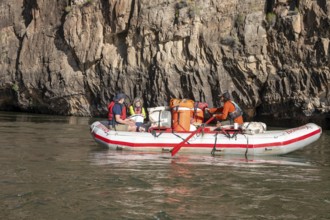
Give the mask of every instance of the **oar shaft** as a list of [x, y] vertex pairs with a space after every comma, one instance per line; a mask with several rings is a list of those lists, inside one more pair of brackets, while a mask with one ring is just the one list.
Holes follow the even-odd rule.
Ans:
[[[203, 126], [200, 126], [197, 130], [193, 132], [184, 140], [174, 147], [171, 151], [171, 155], [174, 156], [187, 141], [197, 133], [201, 131], [203, 128]], [[211, 122], [214, 118], [214, 116], [212, 116], [209, 120], [204, 123], [204, 126]]]

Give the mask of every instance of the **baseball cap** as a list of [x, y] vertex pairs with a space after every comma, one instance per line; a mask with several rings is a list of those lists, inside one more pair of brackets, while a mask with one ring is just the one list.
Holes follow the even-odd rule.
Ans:
[[224, 97], [226, 99], [230, 99], [230, 95], [228, 91], [226, 91], [222, 94], [218, 96], [220, 97]]
[[126, 97], [127, 96], [123, 93], [118, 93], [115, 97], [115, 101], [119, 101], [121, 99], [125, 99]]

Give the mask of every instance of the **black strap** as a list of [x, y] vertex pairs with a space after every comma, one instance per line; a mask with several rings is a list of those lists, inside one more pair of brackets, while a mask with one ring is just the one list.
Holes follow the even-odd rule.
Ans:
[[197, 110], [198, 104], [200, 102], [195, 102], [194, 105], [194, 109], [193, 118], [195, 118]]
[[248, 137], [247, 137], [244, 135], [246, 137], [247, 141], [246, 149], [245, 154], [246, 159], [247, 157], [248, 149], [249, 141]]
[[[187, 140], [183, 138], [177, 134], [175, 134], [172, 130], [172, 134], [181, 139], [184, 141]], [[190, 144], [188, 141], [186, 143]]]
[[251, 122], [250, 121], [246, 127], [246, 129], [250, 126]]
[[152, 130], [151, 133], [154, 137], [158, 138], [160, 135], [164, 133], [164, 131], [162, 131], [157, 135], [155, 130]]
[[[228, 138], [231, 139], [231, 138], [235, 138], [236, 141], [237, 139], [237, 134], [241, 133], [240, 132], [240, 130], [228, 130], [222, 129], [223, 134]], [[233, 134], [231, 134], [228, 132], [233, 131]]]
[[158, 129], [160, 129], [160, 124], [161, 112], [163, 111], [159, 110], [158, 124]]
[[216, 150], [217, 136], [219, 132], [216, 132], [215, 137], [215, 141], [214, 146], [211, 152], [211, 155], [215, 156], [214, 155]]
[[[180, 114], [181, 114], [178, 110], [179, 106], [175, 106], [174, 108], [175, 110], [178, 114], [177, 122], [178, 126], [180, 126], [182, 129], [187, 130], [185, 129], [184, 129], [180, 123]], [[173, 120], [173, 125], [175, 123]]]

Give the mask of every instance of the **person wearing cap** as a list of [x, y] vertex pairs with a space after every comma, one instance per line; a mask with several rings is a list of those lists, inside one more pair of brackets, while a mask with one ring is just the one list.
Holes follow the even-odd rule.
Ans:
[[219, 121], [217, 124], [217, 128], [218, 127], [222, 125], [225, 125], [237, 123], [240, 125], [243, 124], [243, 119], [242, 115], [243, 113], [241, 109], [235, 102], [231, 100], [229, 92], [226, 92], [220, 95], [219, 94], [220, 100], [223, 104], [224, 103], [222, 108], [218, 109], [221, 111], [218, 113], [214, 114], [215, 118], [221, 121], [221, 125]]
[[126, 118], [126, 107], [124, 104], [124, 100], [125, 102], [126, 95], [122, 93], [118, 93], [115, 97], [113, 102], [110, 103], [108, 107], [109, 113], [108, 112], [109, 128], [113, 127], [115, 130], [120, 131], [136, 131], [137, 127], [134, 120]]

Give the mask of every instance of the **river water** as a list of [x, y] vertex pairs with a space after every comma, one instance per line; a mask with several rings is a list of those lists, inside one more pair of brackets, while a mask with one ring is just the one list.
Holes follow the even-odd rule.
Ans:
[[324, 131], [319, 141], [303, 149], [285, 156], [277, 157], [255, 158], [190, 155], [177, 155], [172, 159], [169, 154], [130, 153], [110, 151], [98, 146], [91, 137], [88, 125], [94, 120], [89, 118], [50, 116], [0, 112], [0, 145], [1, 149], [0, 160], [0, 205], [0, 219], [236, 219], [330, 219], [330, 131]]

